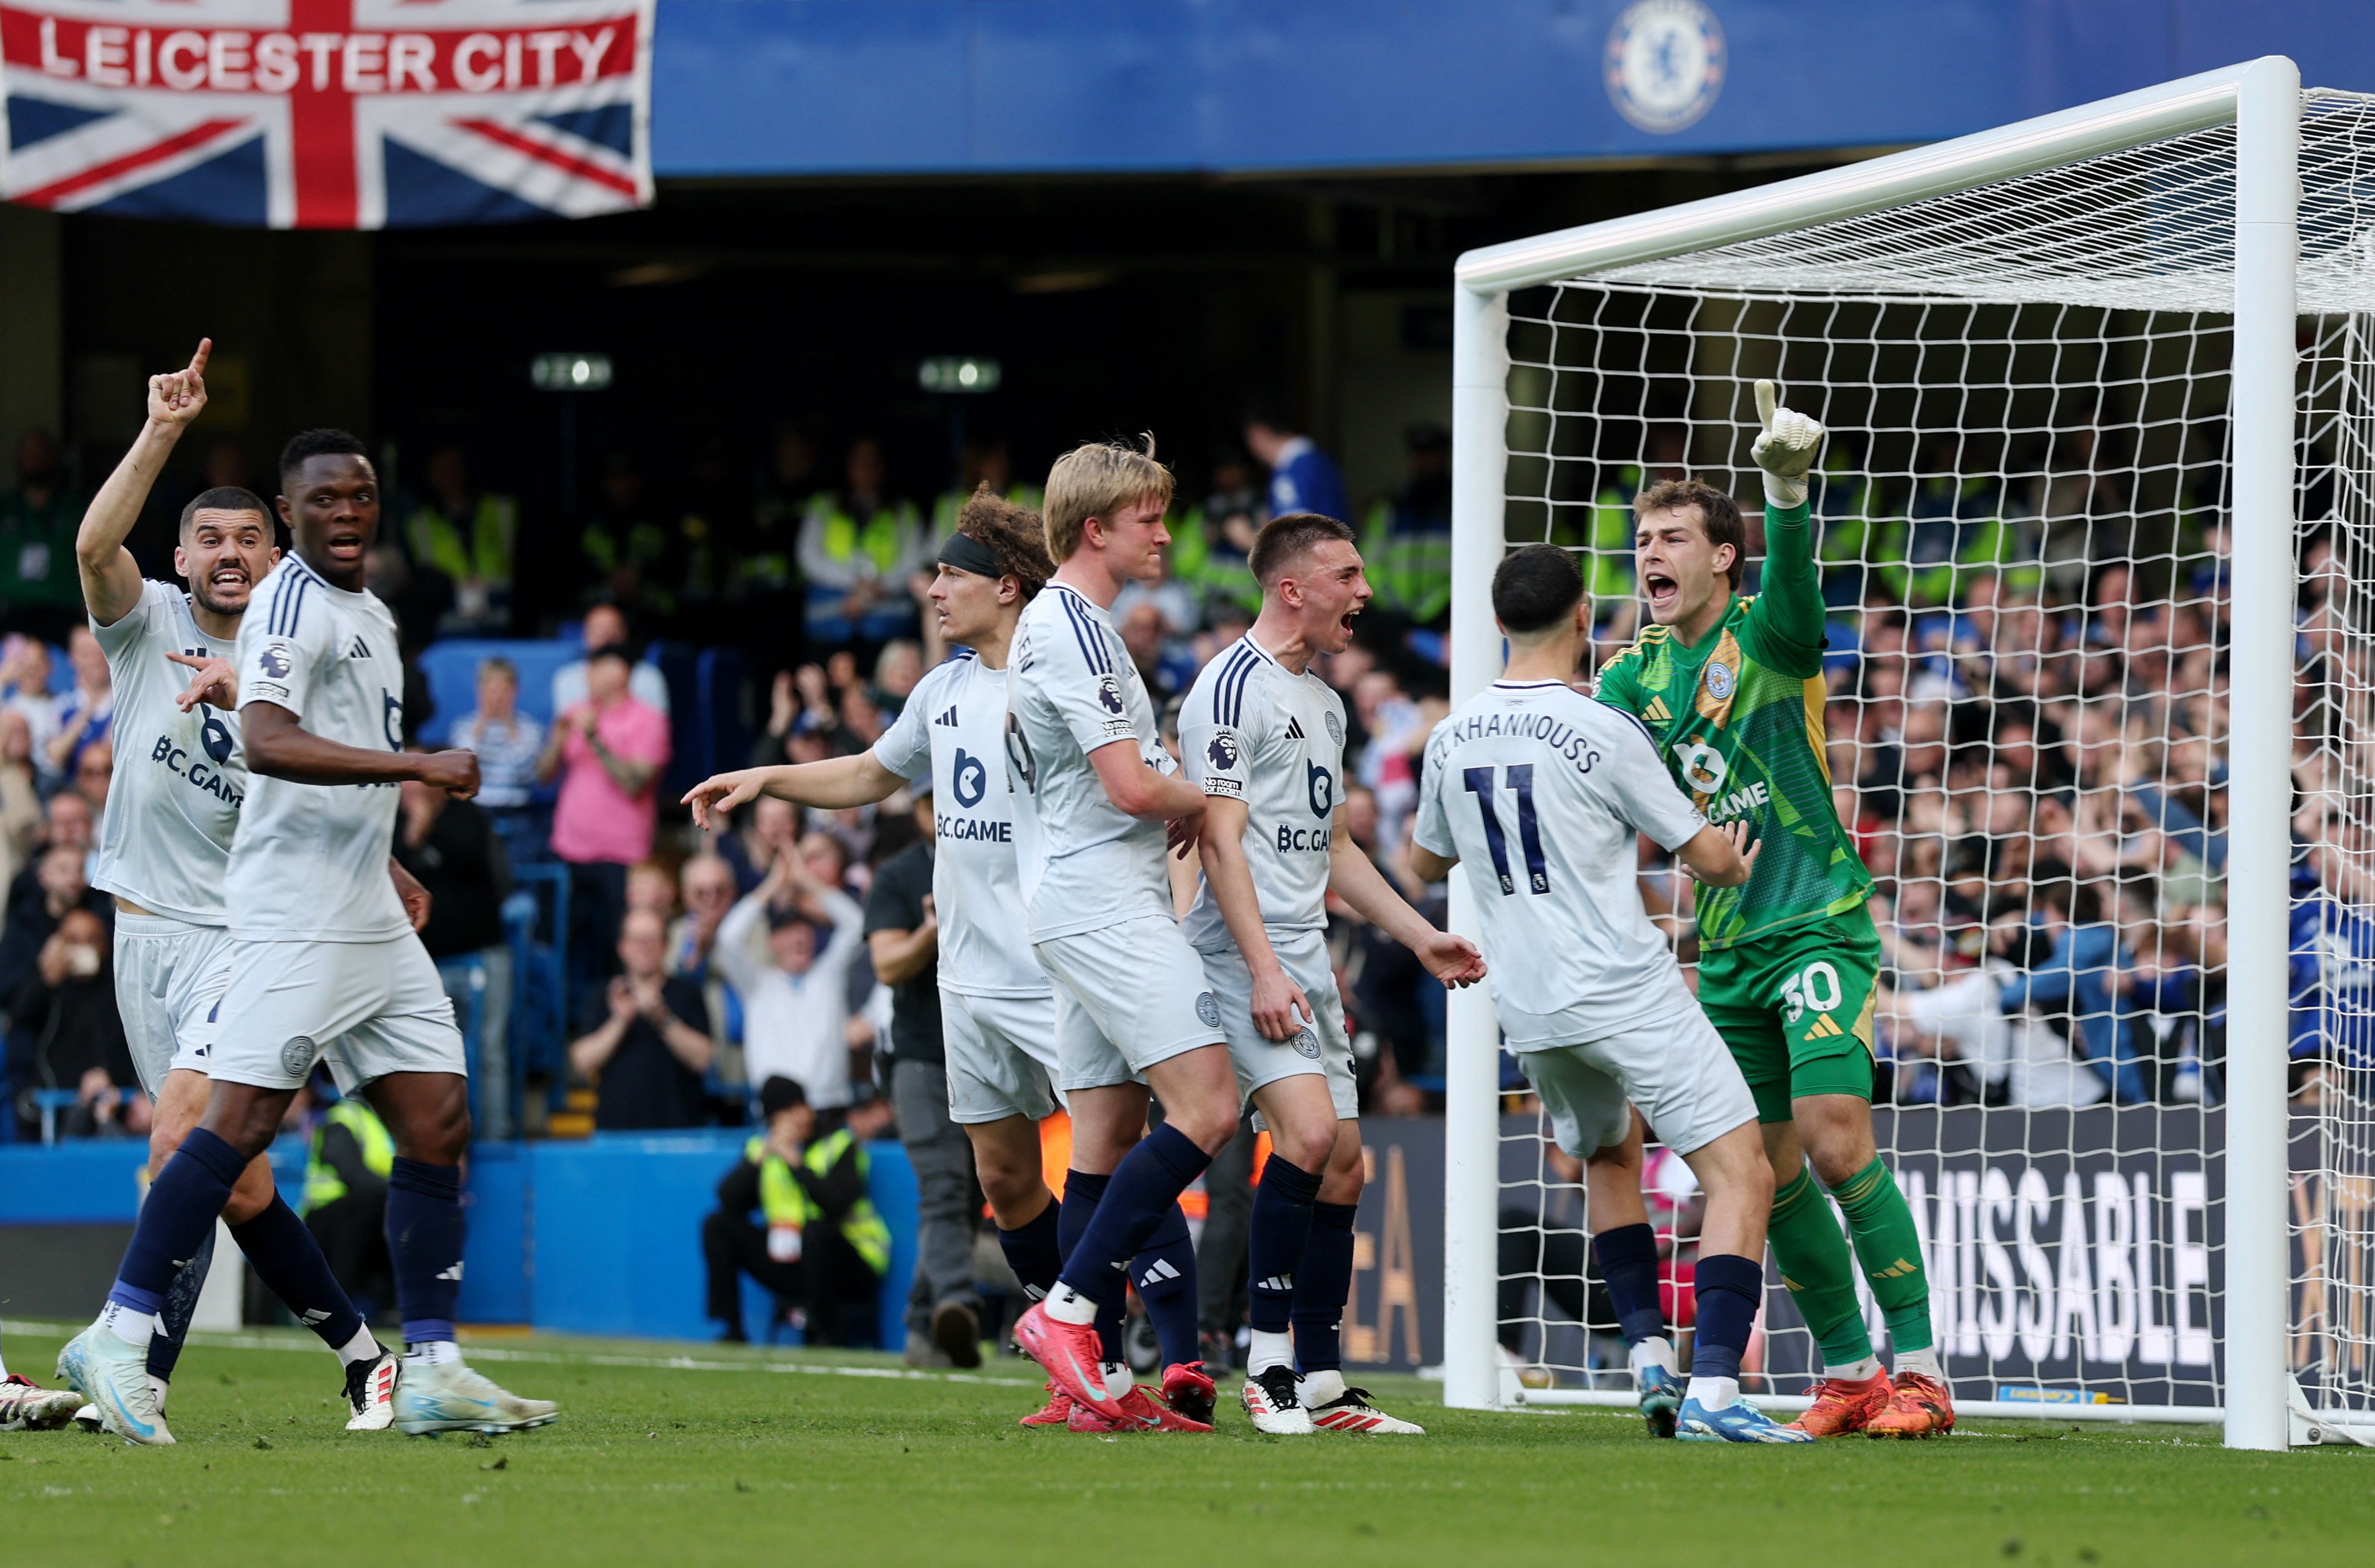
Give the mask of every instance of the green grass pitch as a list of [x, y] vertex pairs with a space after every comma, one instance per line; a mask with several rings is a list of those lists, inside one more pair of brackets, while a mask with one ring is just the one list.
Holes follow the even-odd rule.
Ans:
[[[1687, 1562], [1710, 1544], [1729, 1562], [1805, 1565], [1984, 1563], [2026, 1568], [2375, 1561], [2375, 1452], [2325, 1449], [2271, 1456], [2226, 1453], [2211, 1429], [1990, 1421], [1946, 1441], [1900, 1445], [1849, 1439], [1809, 1448], [1725, 1448], [1651, 1443], [1630, 1416], [1593, 1412], [1490, 1415], [1443, 1411], [1428, 1384], [1378, 1379], [1379, 1401], [1428, 1425], [1425, 1438], [1258, 1438], [1226, 1400], [1218, 1434], [1098, 1438], [1016, 1428], [1039, 1392], [1024, 1363], [1003, 1361], [973, 1376], [901, 1373], [887, 1357], [546, 1338], [473, 1344], [473, 1361], [517, 1392], [563, 1401], [559, 1425], [497, 1440], [347, 1434], [336, 1373], [310, 1337], [196, 1336], [177, 1376], [170, 1410], [179, 1446], [148, 1451], [74, 1432], [0, 1434], [0, 1564], [157, 1565], [728, 1564], [1197, 1563], [1349, 1562], [1454, 1566]], [[5, 1350], [17, 1370], [45, 1373], [65, 1327], [10, 1324]]]

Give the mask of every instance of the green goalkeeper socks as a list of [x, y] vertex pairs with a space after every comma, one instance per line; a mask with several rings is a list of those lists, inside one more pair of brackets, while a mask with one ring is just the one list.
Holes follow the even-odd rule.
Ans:
[[1932, 1342], [1932, 1326], [1923, 1256], [1908, 1205], [1886, 1166], [1877, 1158], [1867, 1167], [1831, 1190], [1845, 1215], [1857, 1256], [1887, 1324], [1893, 1350], [1899, 1354], [1930, 1349]]
[[1873, 1349], [1854, 1289], [1854, 1264], [1846, 1240], [1810, 1173], [1802, 1168], [1794, 1179], [1777, 1191], [1772, 1206], [1767, 1236], [1785, 1284], [1820, 1348], [1826, 1366], [1848, 1366], [1873, 1356]]

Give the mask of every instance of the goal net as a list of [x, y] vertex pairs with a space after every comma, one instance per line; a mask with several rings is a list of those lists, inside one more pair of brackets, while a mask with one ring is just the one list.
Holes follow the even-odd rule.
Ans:
[[[1646, 618], [1632, 575], [1633, 496], [1660, 478], [1700, 477], [1738, 497], [1761, 554], [1753, 382], [1767, 377], [1831, 431], [1812, 496], [1829, 622], [1822, 723], [1837, 808], [1873, 874], [1886, 967], [1875, 1014], [1875, 1132], [1921, 1235], [1936, 1343], [1966, 1410], [2210, 1421], [2224, 1409], [2237, 1335], [2275, 1333], [2274, 1313], [2229, 1310], [2278, 1225], [2289, 1241], [2281, 1359], [2326, 1434], [2375, 1420], [2375, 99], [2315, 89], [2297, 95], [2298, 255], [2276, 378], [2291, 364], [2290, 507], [2245, 505], [2237, 454], [2253, 389], [2239, 332], [2239, 202], [2261, 165], [2239, 154], [2235, 107], [2169, 132], [2166, 104], [2204, 79], [2098, 107], [2086, 154], [2046, 163], [1975, 137], [1964, 183], [1932, 147], [1926, 194], [1783, 227], [1744, 198], [1736, 240], [1699, 204], [1667, 227], [1699, 242], [1660, 246], [1658, 215], [1556, 239], [1585, 262], [1489, 289], [1503, 443], [1489, 464], [1499, 533], [1478, 548], [1480, 506], [1460, 513], [1464, 568], [1542, 540], [1576, 550], [1595, 599], [1598, 662], [1626, 645]], [[1475, 1339], [1487, 1270], [1495, 1344], [1490, 1385], [1454, 1386], [1476, 1403], [1629, 1403], [1624, 1346], [1589, 1262], [1583, 1193], [1508, 1065], [1454, 1082], [1454, 1161], [1489, 1158], [1495, 1243], [1456, 1257], [1448, 1331]], [[1698, 1199], [1684, 1162], [1652, 1147], [1648, 1172], [1671, 1323], [1686, 1337]], [[1771, 1270], [1747, 1385], [1778, 1410], [1803, 1397], [1821, 1358]], [[2293, 613], [2251, 647], [2290, 648], [2289, 668], [2244, 657], [2236, 567], [2256, 540]], [[1643, 887], [1686, 965], [1696, 957], [1689, 882], [1651, 855]], [[2260, 724], [2258, 813], [2230, 738]], [[1471, 586], [1462, 690], [1482, 681]], [[2138, 104], [2136, 140], [2106, 147], [2121, 103]], [[2288, 724], [2290, 798], [2265, 743]], [[1478, 1200], [1453, 1182], [1454, 1234]], [[1868, 1326], [1885, 1354], [1887, 1326], [1865, 1291]], [[1847, 190], [1849, 170], [1792, 184]]]

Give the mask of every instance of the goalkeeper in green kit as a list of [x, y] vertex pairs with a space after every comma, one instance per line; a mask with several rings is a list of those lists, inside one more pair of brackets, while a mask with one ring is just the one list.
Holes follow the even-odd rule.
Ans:
[[[1654, 623], [1601, 671], [1596, 696], [1637, 716], [1648, 728], [1675, 779], [1714, 825], [1749, 818], [1764, 853], [1744, 886], [1698, 889], [1699, 1005], [1732, 1051], [1755, 1100], [1776, 1184], [1768, 1236], [1782, 1276], [1821, 1350], [1825, 1373], [1800, 1427], [1816, 1435], [1937, 1436], [1953, 1429], [1952, 1399], [1933, 1345], [1928, 1285], [1909, 1207], [1877, 1153], [1872, 1126], [1873, 997], [1881, 949], [1867, 906], [1872, 881], [1833, 809], [1823, 721], [1825, 612], [1810, 528], [1806, 482], [1826, 432], [1813, 418], [1776, 407], [1772, 383], [1755, 383], [1762, 431], [1751, 452], [1765, 475], [1766, 553], [1759, 595], [1741, 596], [1746, 528], [1731, 497], [1697, 480], [1658, 483], [1637, 496], [1637, 576]], [[1854, 1289], [1857, 1259], [1886, 1319], [1896, 1368], [1893, 1381], [1875, 1356]], [[1814, 1182], [1817, 1175], [1846, 1214], [1854, 1256]]]

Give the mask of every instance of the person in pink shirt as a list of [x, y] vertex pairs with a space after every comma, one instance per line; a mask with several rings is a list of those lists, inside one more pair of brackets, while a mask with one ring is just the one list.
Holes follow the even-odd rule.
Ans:
[[588, 653], [585, 699], [557, 716], [537, 769], [540, 780], [561, 779], [552, 820], [551, 849], [571, 868], [573, 970], [586, 965], [573, 979], [586, 985], [607, 977], [623, 914], [628, 867], [651, 856], [656, 817], [656, 784], [671, 754], [668, 719], [630, 692], [632, 665], [625, 646], [614, 643]]

